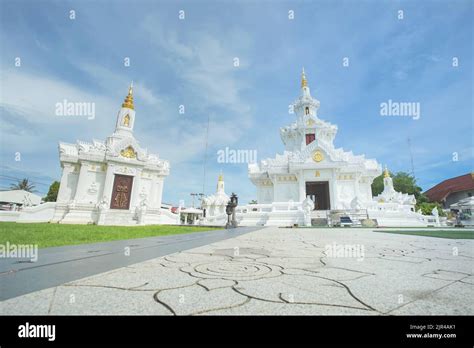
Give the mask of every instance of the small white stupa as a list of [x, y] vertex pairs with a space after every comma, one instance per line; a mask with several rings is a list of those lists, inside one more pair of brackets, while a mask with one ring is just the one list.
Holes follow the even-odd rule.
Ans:
[[409, 194], [398, 192], [394, 189], [393, 182], [388, 171], [387, 166], [385, 166], [383, 183], [384, 182], [384, 191], [374, 198], [375, 201], [381, 203], [397, 203], [403, 205], [410, 205], [414, 206], [416, 204], [416, 200], [414, 196]]
[[425, 218], [421, 213], [415, 212], [415, 208], [416, 200], [414, 196], [409, 194], [399, 192], [394, 189], [393, 182], [388, 171], [387, 167], [385, 167], [383, 183], [384, 181], [384, 190], [378, 195], [374, 197], [372, 202], [367, 204], [367, 209], [368, 217], [377, 220], [379, 226], [405, 226], [409, 227], [428, 226]]
[[203, 198], [202, 203], [202, 208], [205, 209], [205, 220], [213, 220], [221, 218], [225, 221], [226, 217], [226, 206], [230, 198], [225, 192], [224, 178], [222, 172], [218, 178], [217, 186], [217, 190], [215, 194]]

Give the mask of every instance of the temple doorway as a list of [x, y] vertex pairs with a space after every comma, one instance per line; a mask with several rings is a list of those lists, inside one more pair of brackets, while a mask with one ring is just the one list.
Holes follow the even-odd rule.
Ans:
[[112, 197], [110, 204], [110, 209], [129, 209], [130, 205], [132, 185], [133, 183], [133, 177], [131, 176], [121, 175], [115, 174], [114, 182], [113, 186]]
[[330, 210], [329, 182], [325, 181], [319, 181], [317, 182], [306, 182], [306, 196], [310, 198], [314, 203], [314, 210]]

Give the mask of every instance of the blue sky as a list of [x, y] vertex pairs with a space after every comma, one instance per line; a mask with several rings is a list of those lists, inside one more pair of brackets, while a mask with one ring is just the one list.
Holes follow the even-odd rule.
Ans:
[[[284, 152], [278, 129], [294, 120], [287, 107], [299, 94], [301, 67], [305, 67], [312, 93], [321, 103], [319, 117], [339, 126], [335, 146], [376, 159], [394, 171], [411, 171], [411, 163], [407, 137], [411, 139], [415, 171], [420, 186], [425, 190], [447, 178], [473, 171], [473, 1], [468, 1], [222, 1], [12, 1], [1, 0], [0, 60], [0, 188], [7, 188], [14, 178], [30, 177], [40, 193], [45, 193], [50, 183], [60, 178], [58, 142], [103, 140], [113, 132], [116, 117], [130, 81], [134, 80], [136, 117], [135, 134], [141, 145], [171, 162], [171, 175], [165, 179], [164, 201], [176, 203], [181, 199], [190, 204], [189, 192], [202, 192], [205, 139], [208, 116], [210, 121], [205, 186], [206, 195], [214, 192], [218, 174], [223, 170], [227, 192], [236, 191], [244, 202], [255, 198], [255, 191], [247, 176], [247, 164], [222, 164], [217, 162], [217, 151], [224, 148], [257, 150], [259, 160]], [[96, 102], [96, 118], [54, 116], [55, 104], [63, 100]], [[421, 119], [380, 116], [380, 103], [389, 101], [420, 102]], [[342, 66], [343, 57], [349, 57], [349, 67]], [[21, 67], [15, 67], [15, 57], [21, 57]], [[453, 56], [458, 58], [459, 67], [452, 67]], [[185, 20], [178, 19], [180, 9], [185, 11]], [[69, 19], [70, 9], [75, 11], [76, 20]], [[131, 65], [124, 67], [124, 57], [129, 57]], [[179, 105], [185, 105], [185, 114], [179, 114]], [[234, 57], [239, 57], [240, 66], [234, 67]], [[403, 10], [404, 20], [398, 20], [399, 10]], [[294, 11], [294, 20], [287, 18], [290, 10]], [[21, 161], [15, 161], [16, 152], [21, 153]], [[458, 161], [453, 161], [453, 152], [458, 152]]]

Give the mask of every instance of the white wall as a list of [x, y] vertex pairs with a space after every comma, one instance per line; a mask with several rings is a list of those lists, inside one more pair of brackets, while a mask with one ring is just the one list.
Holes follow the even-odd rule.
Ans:
[[271, 186], [257, 186], [257, 202], [260, 203], [270, 203], [274, 201], [274, 189], [273, 185]]
[[7, 222], [14, 222], [18, 220], [20, 213], [19, 211], [6, 211], [0, 210], [0, 221]]
[[0, 211], [0, 221], [6, 221], [22, 223], [23, 222], [27, 223], [36, 222], [49, 222], [53, 217], [55, 210], [56, 202], [48, 202], [36, 206], [23, 208], [21, 211]]
[[274, 201], [277, 202], [286, 202], [292, 200], [296, 202], [300, 201], [299, 200], [299, 191], [298, 182], [294, 181], [296, 182], [278, 182], [274, 184], [275, 189], [274, 194]]
[[337, 184], [338, 188], [337, 189], [338, 193], [337, 202], [337, 209], [349, 209], [351, 201], [354, 199], [356, 194], [355, 189], [355, 185], [354, 180], [338, 180]]
[[61, 177], [60, 187], [57, 200], [59, 202], [63, 202], [65, 203], [73, 199], [75, 194], [77, 185], [78, 177], [78, 172], [73, 172], [73, 166], [69, 166], [65, 165], [63, 169], [62, 178]]

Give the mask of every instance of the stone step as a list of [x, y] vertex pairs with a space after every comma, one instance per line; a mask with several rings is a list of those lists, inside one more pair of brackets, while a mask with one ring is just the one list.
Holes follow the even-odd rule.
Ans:
[[311, 218], [311, 226], [328, 226], [328, 220], [325, 218]]
[[315, 210], [310, 213], [311, 218], [318, 218], [327, 219], [328, 216], [328, 212], [324, 210]]

